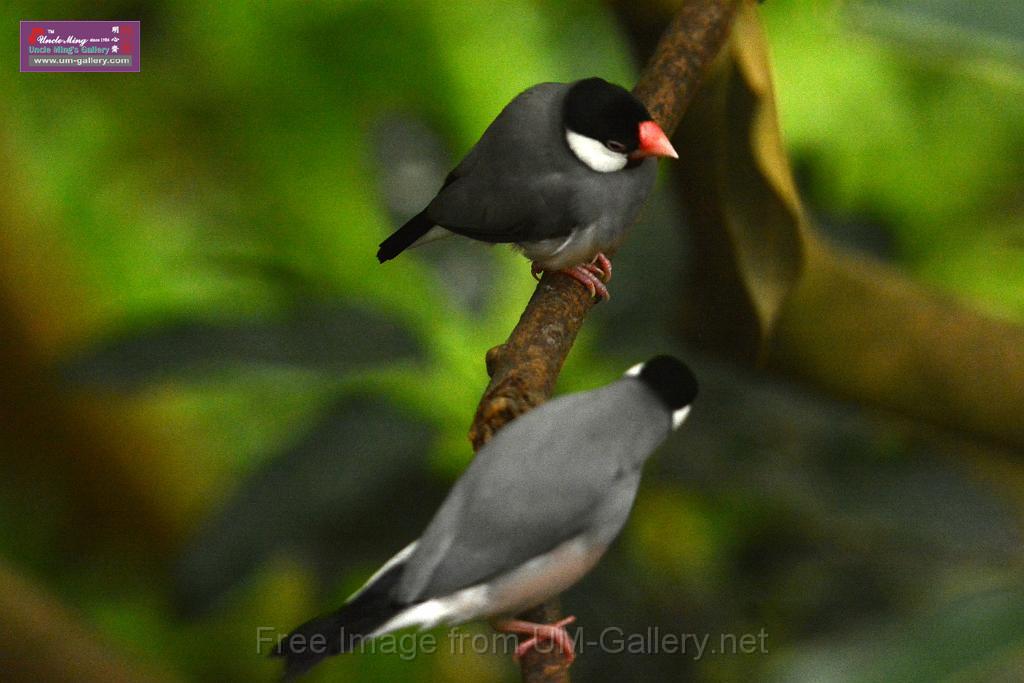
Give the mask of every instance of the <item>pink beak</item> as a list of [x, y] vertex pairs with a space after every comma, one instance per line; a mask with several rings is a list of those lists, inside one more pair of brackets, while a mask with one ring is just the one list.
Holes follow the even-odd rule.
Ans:
[[651, 156], [663, 156], [678, 159], [678, 155], [663, 130], [652, 119], [639, 124], [639, 148], [629, 156], [636, 158], [641, 158]]

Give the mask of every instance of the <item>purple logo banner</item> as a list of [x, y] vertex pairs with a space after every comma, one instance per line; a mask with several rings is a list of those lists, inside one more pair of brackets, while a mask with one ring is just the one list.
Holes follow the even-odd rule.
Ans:
[[20, 21], [20, 72], [140, 72], [140, 48], [141, 38], [139, 21]]

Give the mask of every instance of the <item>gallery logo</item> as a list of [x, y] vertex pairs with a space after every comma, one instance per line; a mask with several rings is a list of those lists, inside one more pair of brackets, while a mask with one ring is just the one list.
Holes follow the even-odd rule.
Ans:
[[21, 26], [21, 72], [140, 72], [141, 49], [140, 21], [22, 21]]

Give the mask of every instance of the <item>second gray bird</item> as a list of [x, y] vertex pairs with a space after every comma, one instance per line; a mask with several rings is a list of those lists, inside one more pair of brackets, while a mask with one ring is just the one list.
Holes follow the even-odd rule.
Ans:
[[672, 430], [681, 426], [697, 393], [697, 380], [685, 364], [669, 356], [660, 356], [628, 370], [622, 379], [605, 387], [552, 400], [503, 427], [476, 455], [420, 538], [391, 558], [339, 610], [304, 624], [279, 642], [273, 654], [286, 659], [286, 677], [298, 676], [325, 657], [354, 650], [361, 642], [410, 626], [425, 628], [492, 617], [495, 629], [531, 636], [515, 651], [518, 658], [541, 640], [553, 641], [572, 660], [574, 644], [564, 627], [573, 617], [551, 624], [535, 624], [510, 618], [573, 585], [595, 565], [626, 522], [639, 486], [643, 463]]
[[605, 284], [611, 275], [611, 265], [604, 253], [619, 245], [654, 185], [657, 156], [678, 157], [669, 140], [641, 102], [623, 88], [595, 77], [569, 83], [541, 83], [516, 96], [491, 124], [459, 165], [449, 174], [437, 195], [428, 206], [380, 244], [377, 257], [382, 262], [392, 259], [407, 248], [455, 234], [490, 243], [514, 243], [533, 263], [533, 272], [562, 271], [581, 282], [595, 296], [609, 296]]

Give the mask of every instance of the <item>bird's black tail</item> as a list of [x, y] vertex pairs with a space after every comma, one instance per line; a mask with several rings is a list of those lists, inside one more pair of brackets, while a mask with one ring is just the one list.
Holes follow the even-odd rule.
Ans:
[[351, 651], [370, 634], [406, 607], [395, 602], [391, 596], [391, 591], [401, 577], [405, 563], [400, 563], [388, 569], [361, 592], [335, 612], [313, 619], [298, 627], [276, 645], [270, 656], [285, 659], [283, 681], [291, 681], [304, 673], [325, 658]]
[[426, 234], [435, 224], [426, 216], [425, 211], [419, 213], [408, 221], [379, 245], [377, 257], [381, 263], [392, 259], [409, 247]]

